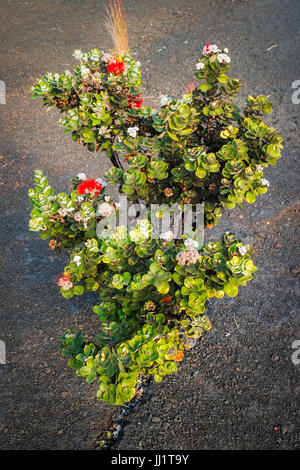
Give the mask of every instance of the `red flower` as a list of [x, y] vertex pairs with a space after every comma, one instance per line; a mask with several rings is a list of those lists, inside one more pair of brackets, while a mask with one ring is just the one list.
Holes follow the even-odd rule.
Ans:
[[94, 195], [98, 195], [102, 189], [102, 184], [97, 182], [95, 179], [90, 179], [92, 180], [85, 180], [80, 183], [77, 189], [78, 193], [81, 195], [87, 194], [89, 193], [94, 196]]
[[110, 73], [114, 73], [112, 74], [118, 75], [123, 72], [124, 72], [125, 68], [125, 65], [123, 61], [121, 60], [122, 61], [115, 60], [117, 61], [111, 62], [107, 67], [107, 71]]
[[69, 281], [70, 277], [71, 276], [67, 273], [64, 273], [60, 276], [56, 276], [56, 279], [59, 281], [55, 283], [59, 285], [60, 282], [65, 282]]
[[206, 44], [205, 49], [206, 47], [206, 51], [208, 54], [210, 46], [210, 42], [208, 41]]
[[129, 97], [128, 100], [128, 106], [131, 108], [135, 107], [136, 108], [140, 108], [143, 102], [139, 93], [136, 97]]
[[161, 299], [161, 303], [164, 304], [168, 304], [172, 302], [172, 297], [170, 296], [165, 296]]
[[68, 290], [72, 288], [73, 287], [73, 283], [70, 280], [70, 275], [67, 273], [63, 273], [61, 277], [55, 277], [57, 278], [57, 282], [54, 284], [56, 284], [64, 290]]

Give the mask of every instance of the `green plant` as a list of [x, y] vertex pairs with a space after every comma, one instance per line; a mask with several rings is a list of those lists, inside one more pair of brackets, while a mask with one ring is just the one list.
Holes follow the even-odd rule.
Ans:
[[[36, 86], [32, 88], [34, 98], [42, 95], [45, 104], [58, 106], [66, 115], [61, 121], [67, 132], [71, 132], [73, 139], [87, 146], [91, 150], [105, 150], [115, 165], [105, 174], [108, 182], [119, 185], [120, 190], [133, 202], [141, 199], [150, 204], [204, 204], [206, 226], [210, 228], [216, 225], [225, 208], [232, 209], [236, 206], [242, 207], [243, 202], [253, 203], [258, 195], [267, 192], [268, 182], [263, 177], [263, 171], [269, 164], [274, 165], [281, 155], [282, 141], [276, 130], [262, 121], [261, 116], [272, 111], [272, 105], [264, 95], [248, 97], [242, 111], [232, 102], [240, 87], [240, 80], [230, 78], [227, 74], [229, 67], [227, 53], [208, 45], [202, 58], [197, 64], [196, 77], [201, 83], [181, 99], [165, 98], [159, 110], [143, 107], [139, 92], [140, 80], [139, 63], [135, 63], [128, 52], [118, 62], [126, 67], [122, 73], [117, 66], [115, 73], [108, 73], [107, 57], [95, 49], [86, 54], [78, 54], [82, 61], [75, 71], [75, 77], [67, 75], [47, 74], [44, 80], [38, 80]], [[121, 164], [121, 156], [128, 164], [128, 169], [124, 170]], [[88, 69], [84, 75], [81, 68]]]
[[[140, 373], [152, 374], [158, 383], [167, 374], [175, 372], [185, 349], [189, 349], [205, 330], [210, 330], [211, 324], [205, 313], [207, 301], [212, 297], [237, 296], [239, 286], [245, 286], [256, 269], [251, 260], [250, 247], [245, 246], [230, 233], [224, 234], [221, 241], [202, 246], [192, 237], [175, 240], [171, 232], [163, 234], [157, 239], [151, 237], [152, 227], [147, 219], [139, 221], [132, 230], [120, 225], [106, 237], [99, 237], [97, 223], [104, 220], [104, 226], [111, 229], [111, 217], [118, 213], [117, 205], [104, 193], [104, 181], [88, 180], [82, 173], [72, 180], [74, 188], [70, 196], [64, 193], [56, 195], [41, 171], [35, 174], [36, 187], [28, 192], [33, 208], [29, 229], [39, 232], [43, 239], [50, 238], [50, 247], [56, 250], [70, 249], [70, 261], [57, 283], [65, 299], [91, 291], [99, 292], [99, 303], [92, 309], [99, 319], [99, 333], [91, 340], [86, 340], [82, 334], [71, 329], [62, 338], [62, 354], [69, 357], [69, 365], [88, 381], [99, 380], [98, 398], [113, 404], [121, 404], [132, 399]], [[108, 183], [117, 184], [132, 202], [141, 200], [148, 204], [178, 204], [182, 210], [184, 204], [204, 203], [205, 227], [211, 228], [216, 225], [225, 208], [241, 207], [244, 200], [252, 204], [258, 195], [267, 191], [268, 183], [263, 177], [264, 168], [277, 162], [282, 146], [277, 131], [263, 122], [261, 116], [272, 111], [272, 106], [265, 96], [249, 96], [242, 111], [234, 104], [233, 99], [239, 90], [241, 81], [227, 76], [230, 60], [227, 49], [221, 50], [207, 43], [197, 67], [196, 77], [201, 83], [180, 99], [163, 97], [158, 111], [141, 105], [139, 63], [135, 63], [126, 48], [125, 38], [114, 43], [123, 51], [111, 57], [95, 49], [84, 55], [79, 50], [73, 54], [81, 60], [73, 76], [68, 72], [62, 75], [49, 73], [32, 88], [33, 97], [42, 96], [45, 104], [57, 106], [65, 114], [61, 120], [66, 132], [71, 132], [73, 139], [93, 150], [104, 150], [112, 160], [113, 166], [105, 175]], [[112, 19], [111, 25], [124, 33], [124, 24]], [[129, 165], [126, 171], [121, 164], [121, 157]]]
[[[62, 295], [67, 298], [82, 294], [86, 291], [99, 291], [100, 303], [92, 308], [100, 323], [98, 336], [92, 341], [85, 340], [81, 333], [69, 329], [63, 337], [62, 353], [70, 358], [69, 365], [76, 370], [77, 375], [85, 377], [88, 383], [98, 378], [100, 386], [97, 397], [119, 405], [133, 398], [137, 380], [141, 373], [153, 374], [155, 381], [161, 381], [164, 376], [177, 370], [177, 362], [183, 358], [183, 349], [189, 349], [194, 340], [199, 338], [203, 330], [211, 329], [210, 321], [204, 314], [207, 300], [212, 297], [237, 296], [239, 286], [245, 286], [256, 269], [251, 261], [249, 246], [244, 247], [232, 234], [225, 234], [221, 242], [211, 243], [199, 249], [197, 241], [189, 238], [178, 241], [171, 240], [164, 236], [158, 239], [151, 239], [151, 226], [147, 220], [139, 221], [134, 229], [129, 230], [124, 226], [119, 226], [110, 239], [100, 240], [96, 235], [95, 223], [103, 216], [97, 216], [97, 210], [90, 211], [86, 227], [74, 221], [74, 216], [86, 206], [90, 208], [96, 203], [101, 206], [104, 194], [94, 197], [87, 193], [79, 207], [71, 211], [70, 202], [76, 206], [78, 198], [78, 178], [74, 179], [75, 188], [70, 197], [65, 194], [55, 196], [42, 172], [36, 171], [36, 190], [30, 190], [30, 198], [34, 206], [30, 228], [41, 233], [42, 238], [51, 237], [53, 248], [74, 248], [70, 255], [70, 261], [58, 283]], [[69, 213], [62, 218], [57, 216], [65, 207], [69, 200]]]
[[73, 140], [93, 151], [98, 150], [105, 151], [108, 157], [112, 158], [114, 164], [119, 165], [112, 149], [116, 136], [125, 131], [130, 123], [141, 119], [141, 116], [147, 117], [151, 112], [151, 108], [140, 108], [142, 103], [139, 92], [141, 82], [140, 63], [133, 60], [129, 52], [124, 53], [122, 57], [118, 57], [114, 60], [110, 54], [105, 54], [94, 48], [86, 54], [78, 50], [74, 52], [75, 58], [80, 61], [73, 74], [68, 70], [61, 74], [47, 72], [44, 78], [37, 80], [35, 85], [31, 87], [33, 98], [42, 97], [44, 105], [57, 107], [65, 115], [60, 120], [65, 132], [71, 134]]

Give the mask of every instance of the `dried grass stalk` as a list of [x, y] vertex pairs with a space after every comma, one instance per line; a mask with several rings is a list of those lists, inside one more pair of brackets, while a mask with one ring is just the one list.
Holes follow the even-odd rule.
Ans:
[[127, 26], [124, 13], [121, 7], [120, 0], [114, 0], [109, 3], [109, 8], [106, 8], [107, 12], [107, 17], [105, 23], [106, 28], [108, 32], [111, 37], [113, 45], [113, 50], [111, 51], [114, 56], [121, 56], [129, 51], [129, 43], [128, 39]]

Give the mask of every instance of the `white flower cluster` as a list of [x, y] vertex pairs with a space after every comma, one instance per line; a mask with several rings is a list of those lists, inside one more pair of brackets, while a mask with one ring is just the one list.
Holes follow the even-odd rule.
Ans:
[[75, 50], [73, 54], [73, 55], [75, 58], [75, 59], [85, 63], [88, 62], [89, 58], [88, 53], [82, 53], [82, 51], [80, 50]]
[[139, 127], [135, 126], [136, 127], [131, 127], [127, 129], [128, 134], [132, 137], [135, 138], [137, 135], [138, 130], [139, 132]]
[[[202, 54], [206, 56], [212, 53], [213, 53], [217, 54], [217, 58], [220, 63], [230, 63], [231, 60], [228, 54], [228, 49], [226, 48], [222, 50], [219, 49], [217, 45], [210, 45], [208, 42], [207, 44], [203, 49]], [[203, 66], [199, 65], [201, 62], [196, 65], [196, 66], [198, 70], [203, 68]]]
[[197, 70], [202, 70], [205, 66], [206, 65], [202, 62], [198, 62], [196, 65]]
[[98, 130], [98, 135], [104, 136], [108, 136], [107, 133], [108, 129], [109, 128], [105, 126], [101, 126]]
[[72, 212], [76, 209], [73, 207], [66, 207], [62, 208], [59, 208], [57, 212], [57, 214], [61, 217], [67, 217], [65, 216], [70, 215], [70, 212]]
[[50, 90], [50, 86], [47, 84], [42, 84], [41, 86], [40, 84], [41, 91], [44, 93], [48, 93], [52, 90]]
[[74, 220], [77, 222], [81, 222], [83, 219], [79, 211], [75, 212], [74, 216]]
[[73, 54], [73, 56], [74, 56], [76, 60], [81, 60], [83, 56], [83, 52], [82, 54], [81, 50], [75, 50]]
[[228, 54], [224, 53], [219, 53], [218, 55], [217, 53], [217, 58], [220, 63], [230, 63], [231, 61], [230, 56], [229, 58]]
[[113, 212], [113, 208], [109, 203], [105, 202], [99, 205], [98, 204], [97, 212], [98, 214], [103, 216], [104, 217], [108, 217]]
[[185, 245], [187, 249], [191, 250], [196, 249], [199, 247], [199, 243], [195, 240], [191, 238], [187, 238], [184, 242], [184, 246]]
[[81, 77], [84, 79], [87, 79], [88, 78], [90, 73], [90, 69], [87, 67], [83, 65], [81, 65], [80, 68]]
[[79, 173], [77, 176], [77, 178], [83, 181], [87, 179], [86, 174], [84, 173]]
[[82, 265], [81, 264], [81, 257], [79, 255], [75, 255], [73, 258], [73, 262], [78, 266]]
[[220, 50], [217, 45], [210, 45], [209, 43], [205, 46], [204, 47], [202, 53], [203, 55], [207, 55], [211, 53], [215, 53], [220, 52]]
[[247, 248], [245, 246], [242, 246], [238, 247], [238, 249], [241, 255], [244, 256], [247, 252]]
[[172, 231], [169, 231], [162, 233], [159, 237], [164, 240], [168, 242], [172, 241], [173, 240], [175, 235], [174, 234]]
[[161, 95], [159, 98], [159, 99], [161, 106], [164, 106], [168, 101], [168, 97], [165, 95]]
[[260, 172], [263, 172], [264, 168], [262, 165], [256, 165], [256, 170]]
[[186, 265], [195, 264], [199, 258], [200, 256], [200, 254], [195, 250], [189, 250], [187, 251], [183, 251], [177, 254], [176, 259], [180, 265]]
[[68, 211], [67, 210], [63, 208], [59, 208], [57, 212], [57, 214], [61, 217], [66, 217], [68, 215]]
[[266, 179], [262, 178], [261, 180], [261, 184], [262, 186], [266, 186], [269, 187], [269, 181]]

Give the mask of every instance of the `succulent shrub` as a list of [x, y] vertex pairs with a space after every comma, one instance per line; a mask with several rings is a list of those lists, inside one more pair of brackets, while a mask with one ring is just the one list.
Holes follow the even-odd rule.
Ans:
[[73, 179], [74, 189], [70, 195], [63, 193], [56, 195], [41, 171], [36, 171], [36, 188], [29, 191], [30, 200], [34, 208], [31, 214], [30, 229], [39, 232], [43, 239], [50, 238], [50, 245], [53, 250], [69, 249], [69, 262], [57, 283], [63, 297], [68, 299], [92, 290], [99, 293], [99, 303], [92, 308], [99, 319], [99, 332], [93, 340], [86, 340], [80, 331], [68, 330], [62, 339], [62, 353], [69, 357], [69, 365], [76, 370], [77, 375], [85, 377], [88, 383], [98, 378], [100, 386], [97, 398], [116, 404], [122, 404], [134, 396], [137, 381], [141, 373], [152, 374], [158, 383], [165, 375], [177, 371], [177, 362], [182, 360], [184, 350], [189, 349], [204, 330], [210, 330], [211, 324], [205, 313], [206, 304], [209, 298], [237, 295], [239, 286], [245, 286], [256, 269], [251, 260], [249, 245], [245, 246], [231, 234], [227, 232], [220, 241], [201, 247], [195, 239], [185, 237], [181, 240], [174, 240], [169, 232], [156, 239], [151, 238], [151, 226], [147, 219], [138, 221], [136, 226], [131, 229], [121, 225], [107, 240], [97, 237], [96, 224], [117, 209], [112, 201], [104, 195], [102, 184], [92, 180], [81, 180], [77, 177]]
[[70, 133], [73, 140], [93, 151], [105, 151], [108, 157], [112, 158], [113, 163], [118, 165], [112, 147], [117, 135], [124, 132], [131, 123], [141, 119], [140, 115], [147, 117], [151, 112], [151, 108], [141, 108], [142, 102], [140, 91], [141, 78], [140, 63], [133, 60], [129, 52], [124, 53], [122, 57], [113, 58], [110, 54], [106, 54], [96, 49], [83, 54], [79, 49], [72, 54], [80, 61], [73, 74], [67, 70], [63, 74], [47, 72], [44, 78], [38, 79], [31, 89], [33, 98], [42, 97], [44, 105], [57, 107], [63, 115], [60, 121], [66, 133]]
[[[76, 56], [81, 58], [81, 63], [75, 70], [75, 75], [66, 74], [48, 74], [32, 88], [34, 98], [41, 95], [45, 104], [58, 106], [66, 116], [60, 120], [67, 132], [71, 132], [73, 139], [87, 146], [91, 150], [104, 150], [115, 165], [105, 175], [110, 184], [118, 184], [121, 192], [125, 193], [132, 202], [142, 200], [149, 204], [154, 203], [171, 205], [175, 203], [204, 204], [206, 226], [210, 228], [216, 225], [225, 208], [232, 209], [236, 206], [242, 207], [243, 202], [253, 203], [258, 195], [267, 192], [268, 182], [263, 176], [263, 171], [269, 164], [274, 165], [281, 156], [282, 140], [275, 129], [267, 125], [262, 119], [262, 115], [272, 112], [272, 105], [265, 96], [248, 96], [242, 110], [233, 102], [241, 86], [240, 80], [228, 77], [230, 59], [226, 49], [222, 50], [208, 44], [204, 48], [202, 57], [196, 64], [197, 70], [195, 77], [200, 83], [180, 99], [163, 97], [158, 110], [142, 106], [140, 95], [140, 78], [139, 63], [134, 62], [129, 53], [107, 65], [107, 56], [95, 49], [85, 54], [77, 52]], [[123, 168], [122, 159], [126, 162], [127, 168]]]
[[[105, 192], [106, 181], [99, 179], [87, 179], [84, 173], [72, 179], [73, 189], [71, 194], [56, 194], [41, 171], [35, 171], [35, 189], [28, 190], [32, 207], [30, 229], [39, 233], [43, 239], [50, 239], [49, 246], [56, 251], [67, 250], [70, 261], [57, 281], [62, 297], [69, 298], [89, 291], [98, 292], [99, 300], [92, 309], [99, 319], [99, 330], [92, 339], [86, 339], [80, 331], [69, 329], [62, 338], [61, 353], [69, 358], [69, 366], [89, 382], [99, 380], [97, 397], [112, 404], [124, 404], [135, 396], [139, 374], [151, 374], [158, 383], [167, 374], [177, 371], [177, 363], [183, 359], [183, 351], [192, 347], [203, 331], [210, 329], [211, 323], [205, 313], [208, 300], [213, 297], [236, 296], [240, 286], [245, 286], [257, 268], [252, 264], [249, 245], [244, 246], [232, 233], [226, 232], [221, 240], [202, 245], [191, 235], [176, 241], [172, 232], [162, 233], [159, 238], [151, 236], [152, 228], [147, 217], [131, 228], [120, 225], [112, 231], [112, 220], [118, 213], [118, 206]], [[268, 181], [263, 178], [263, 169], [277, 162], [282, 148], [282, 140], [277, 131], [262, 120], [262, 115], [272, 112], [272, 105], [265, 96], [248, 96], [243, 108], [239, 109], [234, 100], [241, 86], [240, 80], [228, 76], [230, 59], [227, 50], [207, 43], [197, 64], [195, 78], [199, 81], [180, 99], [161, 97], [159, 109], [142, 106], [140, 64], [133, 60], [126, 45], [124, 24], [117, 20], [116, 51], [112, 56], [95, 49], [85, 54], [75, 50], [74, 55], [80, 62], [73, 74], [67, 71], [62, 74], [48, 73], [32, 87], [33, 98], [42, 97], [45, 105], [58, 107], [62, 113], [61, 124], [74, 140], [93, 151], [103, 150], [114, 164], [105, 175], [107, 183], [116, 184], [131, 202], [143, 201], [148, 207], [152, 204], [177, 204], [182, 211], [184, 204], [204, 204], [204, 226], [210, 228], [217, 224], [225, 209], [241, 208], [243, 202], [253, 203], [258, 195], [267, 192]], [[99, 236], [98, 223], [107, 231], [105, 236]]]

